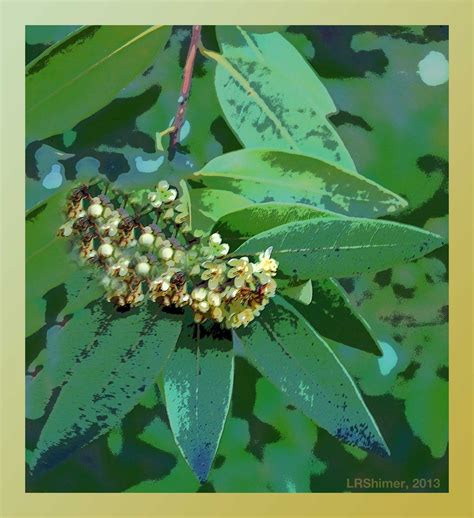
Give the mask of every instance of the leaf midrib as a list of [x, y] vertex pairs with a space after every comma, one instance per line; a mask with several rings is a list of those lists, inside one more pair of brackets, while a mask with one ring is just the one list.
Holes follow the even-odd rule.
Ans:
[[254, 96], [256, 102], [262, 110], [269, 118], [276, 128], [281, 134], [284, 139], [293, 147], [297, 150], [301, 151], [300, 147], [289, 132], [283, 125], [276, 115], [257, 91], [253, 88], [245, 77], [221, 54], [205, 49], [201, 51], [209, 57], [213, 59], [225, 69], [231, 76], [236, 81], [241, 85], [248, 94]]
[[[400, 246], [400, 243], [386, 243], [388, 244], [368, 245], [356, 245], [336, 246], [332, 245], [327, 247], [299, 248], [287, 249], [278, 249], [274, 247], [273, 254], [279, 254], [305, 252], [316, 252], [326, 250], [335, 250], [336, 248], [339, 250], [348, 250], [368, 248], [390, 248]], [[245, 255], [243, 254], [256, 255], [262, 252], [261, 251], [253, 252], [249, 252], [245, 251], [238, 254], [238, 250], [233, 254], [229, 254], [229, 256], [234, 255]]]
[[73, 84], [93, 70], [140, 39], [152, 32], [164, 26], [162, 25], [156, 25], [139, 34], [95, 63], [87, 68], [79, 74], [52, 92], [34, 105], [29, 107], [26, 111], [27, 115], [49, 100], [54, 97], [63, 90]]

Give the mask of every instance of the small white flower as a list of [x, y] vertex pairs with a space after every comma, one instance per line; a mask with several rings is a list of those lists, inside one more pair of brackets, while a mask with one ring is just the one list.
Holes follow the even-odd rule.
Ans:
[[162, 204], [162, 202], [160, 198], [159, 200], [158, 194], [154, 192], [150, 192], [148, 195], [148, 199], [153, 207], [155, 208], [159, 208]]
[[239, 259], [229, 259], [228, 263], [232, 268], [227, 272], [227, 276], [234, 279], [234, 284], [236, 288], [241, 288], [245, 283], [247, 281], [251, 279], [254, 269], [254, 265], [250, 263], [248, 257], [243, 257]]
[[191, 295], [193, 299], [199, 301], [203, 301], [206, 297], [207, 294], [207, 290], [206, 289], [201, 287], [202, 288], [196, 288], [192, 291]]
[[110, 270], [112, 274], [117, 275], [117, 274], [122, 277], [126, 275], [127, 275], [130, 261], [129, 260], [124, 258], [120, 258], [115, 264], [111, 266]]
[[215, 255], [218, 257], [222, 257], [228, 254], [229, 252], [230, 247], [229, 246], [227, 243], [223, 243], [220, 247], [218, 253]]
[[271, 278], [275, 276], [278, 268], [278, 264], [279, 264], [276, 260], [271, 258], [272, 248], [273, 247], [269, 247], [264, 253], [259, 254], [259, 262], [255, 266], [255, 272], [261, 283], [265, 284], [269, 282]]
[[167, 192], [169, 193], [167, 197], [167, 202], [171, 202], [175, 200], [177, 196], [177, 192], [175, 189], [171, 189]]
[[206, 313], [209, 309], [209, 303], [206, 301], [200, 301], [198, 305], [199, 311], [203, 312], [201, 313]]
[[71, 220], [70, 220], [65, 223], [66, 224], [61, 225], [60, 230], [60, 234], [65, 237], [69, 237], [73, 232], [73, 223], [75, 223]]
[[224, 281], [226, 277], [225, 273], [226, 269], [225, 263], [219, 262], [206, 261], [201, 264], [205, 269], [201, 276], [202, 280], [208, 281], [208, 285], [209, 289], [213, 290], [217, 288], [220, 283]]
[[209, 243], [218, 245], [222, 243], [222, 239], [219, 233], [213, 233], [209, 238]]
[[247, 308], [238, 314], [238, 321], [246, 327], [254, 318], [254, 314], [250, 308]]
[[210, 305], [216, 307], [220, 305], [221, 303], [221, 298], [219, 294], [214, 292], [210, 292], [208, 296], [208, 301]]

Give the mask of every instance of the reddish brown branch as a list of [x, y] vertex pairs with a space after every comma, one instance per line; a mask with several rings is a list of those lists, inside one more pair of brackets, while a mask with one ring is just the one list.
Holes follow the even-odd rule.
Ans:
[[190, 94], [195, 59], [201, 36], [201, 25], [194, 25], [192, 29], [192, 34], [185, 65], [183, 73], [183, 80], [178, 101], [178, 108], [173, 123], [173, 130], [170, 134], [170, 141], [168, 151], [168, 156], [170, 160], [174, 157], [177, 145], [180, 140], [180, 133], [183, 123], [184, 125], [187, 105]]

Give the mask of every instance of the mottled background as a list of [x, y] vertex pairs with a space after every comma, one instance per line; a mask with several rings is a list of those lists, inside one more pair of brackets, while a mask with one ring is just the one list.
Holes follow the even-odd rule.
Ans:
[[[385, 354], [380, 359], [336, 343], [331, 344], [357, 382], [393, 454], [385, 459], [342, 444], [289, 405], [280, 393], [242, 358], [237, 358], [232, 408], [208, 483], [201, 487], [175, 446], [158, 389], [154, 387], [118, 428], [74, 454], [69, 460], [27, 482], [27, 491], [52, 492], [254, 492], [346, 492], [346, 480], [361, 477], [389, 480], [440, 479], [439, 488], [417, 490], [448, 491], [448, 293], [447, 246], [421, 259], [372, 275], [342, 280], [344, 287], [381, 342]], [[331, 117], [361, 173], [409, 200], [409, 208], [394, 219], [448, 236], [448, 28], [443, 26], [291, 27], [278, 28], [305, 56], [326, 85], [339, 111]], [[183, 144], [173, 164], [155, 150], [155, 133], [166, 128], [174, 115], [190, 33], [189, 27], [175, 27], [168, 45], [155, 64], [120, 93], [116, 100], [65, 134], [26, 144], [27, 209], [51, 195], [56, 189], [75, 178], [87, 178], [101, 172], [120, 185], [130, 187], [151, 185], [160, 177], [174, 178], [199, 168], [215, 156], [241, 147], [222, 117], [213, 86], [214, 63], [198, 56]], [[68, 300], [63, 284], [45, 294], [47, 324], [26, 340], [26, 360], [29, 365], [44, 345], [47, 332]], [[77, 27], [69, 26], [28, 26], [26, 33], [26, 63]], [[27, 422], [27, 448], [34, 447], [42, 422]], [[203, 28], [204, 46], [218, 50], [213, 27]]]

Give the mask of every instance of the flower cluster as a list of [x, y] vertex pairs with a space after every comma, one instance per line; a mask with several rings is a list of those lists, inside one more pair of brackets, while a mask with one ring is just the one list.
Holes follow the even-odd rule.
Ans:
[[200, 231], [192, 231], [188, 208], [183, 198], [178, 196], [178, 191], [162, 180], [154, 191], [146, 191], [145, 196], [147, 203], [133, 214], [126, 211], [126, 195], [115, 193], [114, 203], [104, 194], [94, 193], [94, 188], [83, 185], [73, 191], [69, 197], [66, 212], [68, 221], [60, 227], [59, 234], [65, 237], [71, 236], [75, 249], [82, 260], [99, 268], [104, 274], [101, 281], [105, 289], [107, 299], [122, 310], [138, 305], [147, 298], [165, 307], [192, 308], [195, 322], [200, 323], [209, 320], [220, 323], [227, 328], [246, 326], [259, 314], [275, 293], [276, 283], [274, 279], [279, 264], [271, 256], [271, 248], [260, 254], [257, 262], [251, 262], [248, 257], [229, 257], [229, 245], [223, 242], [221, 236], [217, 233], [206, 236]]

